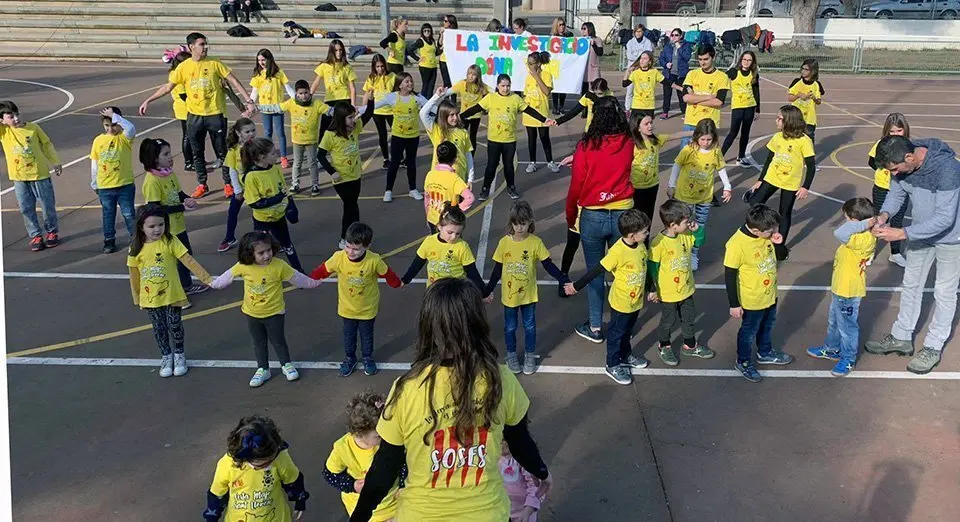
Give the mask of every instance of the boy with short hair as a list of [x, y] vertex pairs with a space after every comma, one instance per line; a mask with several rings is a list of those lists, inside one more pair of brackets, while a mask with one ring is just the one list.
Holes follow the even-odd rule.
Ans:
[[772, 332], [776, 318], [777, 286], [777, 264], [774, 245], [782, 242], [782, 237], [778, 231], [780, 216], [775, 210], [759, 203], [748, 210], [745, 223], [726, 243], [724, 260], [726, 289], [730, 308], [731, 317], [742, 320], [737, 339], [737, 356], [736, 369], [750, 382], [759, 383], [762, 379], [752, 360], [753, 344], [757, 344], [757, 364], [774, 365], [785, 365], [793, 362], [793, 356], [773, 349]]
[[848, 375], [855, 368], [859, 347], [859, 332], [858, 317], [861, 300], [866, 294], [865, 268], [873, 256], [877, 239], [871, 234], [871, 228], [877, 223], [875, 208], [870, 200], [860, 197], [854, 197], [845, 202], [842, 211], [846, 221], [833, 233], [840, 244], [835, 254], [831, 287], [832, 299], [829, 313], [827, 333], [823, 345], [807, 349], [807, 354], [811, 357], [830, 360], [837, 362], [830, 374], [840, 377]]
[[290, 114], [290, 119], [294, 158], [292, 174], [291, 192], [296, 193], [300, 190], [299, 178], [304, 169], [309, 170], [311, 181], [311, 196], [318, 196], [321, 191], [319, 184], [319, 177], [317, 157], [319, 124], [321, 116], [331, 110], [330, 106], [318, 99], [314, 100], [310, 91], [310, 85], [306, 80], [300, 79], [295, 82], [295, 98], [290, 98], [279, 104], [279, 109]]
[[701, 246], [703, 239], [702, 228], [696, 223], [691, 206], [671, 198], [661, 205], [659, 213], [665, 228], [652, 242], [648, 270], [654, 289], [648, 296], [649, 301], [662, 303], [659, 327], [659, 354], [662, 361], [669, 366], [677, 366], [679, 361], [672, 349], [672, 329], [679, 316], [684, 343], [680, 353], [686, 357], [713, 358], [716, 353], [696, 341], [694, 324], [695, 310], [693, 296], [695, 288], [691, 262], [692, 248]]
[[458, 153], [456, 145], [449, 141], [444, 141], [436, 147], [437, 165], [427, 173], [424, 183], [424, 204], [429, 230], [433, 233], [437, 233], [437, 225], [441, 214], [447, 201], [457, 206], [463, 211], [467, 211], [474, 202], [474, 196], [467, 183], [461, 179], [454, 169]]
[[644, 358], [633, 355], [631, 349], [631, 335], [644, 301], [648, 284], [647, 271], [647, 250], [644, 243], [649, 232], [651, 221], [647, 215], [636, 209], [630, 209], [622, 213], [618, 220], [618, 228], [622, 237], [608, 251], [599, 264], [594, 267], [576, 282], [564, 284], [566, 295], [573, 295], [587, 286], [591, 280], [610, 271], [614, 279], [609, 291], [608, 299], [611, 308], [607, 339], [606, 374], [618, 384], [627, 385], [632, 383], [632, 368], [644, 368], [650, 363]]
[[343, 333], [345, 357], [339, 368], [340, 376], [350, 376], [358, 362], [356, 354], [358, 333], [363, 361], [364, 373], [369, 376], [376, 374], [378, 369], [373, 358], [373, 345], [374, 323], [378, 311], [380, 297], [378, 278], [383, 277], [391, 288], [399, 288], [404, 285], [399, 278], [383, 260], [380, 255], [368, 250], [373, 238], [373, 229], [362, 222], [356, 222], [347, 227], [344, 248], [336, 252], [325, 262], [311, 272], [310, 277], [321, 280], [337, 273], [338, 303], [338, 313], [343, 319]]
[[[50, 171], [60, 176], [62, 172], [62, 166], [56, 151], [48, 137], [38, 125], [21, 120], [19, 116], [19, 109], [13, 101], [0, 101], [0, 142], [7, 160], [8, 176], [13, 183], [20, 210], [30, 239], [30, 247], [32, 251], [38, 251], [59, 245], [58, 224], [54, 187], [50, 176]], [[39, 201], [44, 217], [44, 223], [42, 229], [36, 212], [36, 206]]]
[[102, 207], [102, 222], [104, 239], [103, 252], [107, 254], [116, 252], [116, 208], [119, 207], [131, 241], [135, 234], [136, 217], [135, 204], [135, 189], [132, 159], [132, 143], [136, 133], [135, 125], [122, 117], [122, 113], [118, 107], [107, 107], [100, 111], [104, 133], [94, 139], [90, 153], [91, 167], [91, 187], [98, 196]]

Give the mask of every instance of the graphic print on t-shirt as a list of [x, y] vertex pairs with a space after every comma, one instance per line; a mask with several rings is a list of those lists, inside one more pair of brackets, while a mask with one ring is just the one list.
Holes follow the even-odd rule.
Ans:
[[[432, 474], [431, 488], [459, 488], [479, 485], [483, 477], [487, 462], [487, 443], [489, 432], [489, 428], [479, 427], [467, 434], [465, 441], [461, 442], [457, 440], [455, 426], [438, 430], [433, 434], [434, 448], [431, 454]], [[447, 415], [452, 415], [453, 406], [449, 405], [437, 411], [437, 417], [441, 418]], [[459, 481], [453, 479], [459, 468]]]

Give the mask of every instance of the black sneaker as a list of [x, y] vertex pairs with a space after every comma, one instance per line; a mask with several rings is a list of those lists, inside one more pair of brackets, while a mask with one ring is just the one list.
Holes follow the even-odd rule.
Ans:
[[711, 202], [712, 207], [720, 207], [722, 204], [720, 198], [717, 197], [716, 193], [714, 193]]
[[477, 199], [480, 201], [484, 201], [488, 199], [490, 194], [490, 188], [488, 187], [482, 187]]
[[508, 196], [512, 199], [516, 200], [520, 199], [521, 195], [518, 191], [515, 186], [508, 186], [507, 189]]
[[117, 251], [117, 246], [116, 248], [115, 240], [105, 240], [103, 246], [103, 254], [109, 254], [113, 253]]
[[588, 341], [599, 344], [604, 342], [604, 338], [600, 330], [594, 331], [590, 326], [588, 321], [575, 326], [575, 332]]
[[313, 185], [311, 188], [310, 195], [314, 197], [319, 196], [321, 193], [321, 189], [319, 185]]
[[746, 204], [750, 204], [750, 200], [751, 200], [754, 193], [754, 189], [753, 191], [752, 189], [747, 191], [742, 195], [742, 201]]

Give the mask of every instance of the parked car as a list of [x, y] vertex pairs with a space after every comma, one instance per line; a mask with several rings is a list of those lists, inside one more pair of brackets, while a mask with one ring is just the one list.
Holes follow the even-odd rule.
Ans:
[[[767, 17], [790, 17], [791, 0], [759, 0], [757, 3], [757, 15]], [[828, 18], [845, 15], [845, 8], [841, 0], [821, 0], [817, 14], [818, 18]], [[738, 4], [736, 12], [736, 16], [744, 16], [746, 8], [746, 0], [741, 0]]]
[[960, 0], [936, 0], [936, 5], [934, 6], [933, 0], [882, 0], [866, 3], [861, 10], [861, 17], [886, 19], [890, 18], [907, 19], [929, 19], [933, 18], [950, 20], [957, 19], [960, 8]]
[[[706, 0], [633, 0], [632, 5], [632, 11], [634, 15], [664, 14], [676, 14], [682, 16], [689, 16], [706, 11], [707, 5]], [[598, 7], [599, 12], [608, 14], [613, 13], [619, 10], [620, 4], [619, 0], [600, 0]]]

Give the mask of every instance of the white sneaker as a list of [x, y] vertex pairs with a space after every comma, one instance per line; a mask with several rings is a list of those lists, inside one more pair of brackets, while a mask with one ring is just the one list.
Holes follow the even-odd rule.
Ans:
[[185, 354], [179, 353], [181, 354], [174, 354], [173, 358], [174, 362], [173, 375], [176, 376], [182, 376], [187, 373], [188, 369], [186, 362]]
[[529, 164], [528, 162], [526, 169], [525, 168], [526, 173], [532, 173], [536, 172], [537, 168], [536, 163], [534, 162], [530, 162]]
[[292, 193], [296, 194], [300, 192], [301, 188], [299, 182], [292, 182], [290, 186], [289, 191]]
[[272, 377], [269, 370], [270, 369], [258, 368], [253, 376], [249, 382], [249, 386], [254, 388], [259, 387]]
[[173, 357], [170, 355], [164, 355], [161, 359], [161, 363], [159, 371], [159, 376], [163, 378], [167, 378], [173, 376]]
[[816, 165], [815, 170], [816, 172], [820, 172], [821, 171], [821, 167], [818, 165]]
[[384, 202], [392, 202], [393, 198], [392, 192], [391, 190], [387, 190], [384, 194], [383, 199]]
[[547, 166], [551, 172], [557, 173], [560, 172], [561, 169], [559, 164], [553, 161], [547, 163]]
[[217, 159], [210, 164], [210, 169], [214, 170], [218, 169], [222, 167], [222, 161], [218, 159]]
[[419, 201], [424, 199], [422, 194], [421, 194], [419, 190], [415, 189], [409, 191], [409, 195], [412, 199], [417, 200]]
[[281, 366], [282, 371], [288, 381], [294, 381], [299, 379], [299, 374], [296, 368], [290, 362]]
[[893, 263], [903, 268], [906, 268], [906, 259], [902, 254], [898, 253], [899, 254], [893, 254], [888, 257], [889, 262]]
[[188, 301], [183, 305], [182, 304], [181, 310], [186, 310], [192, 307], [192, 303]]

